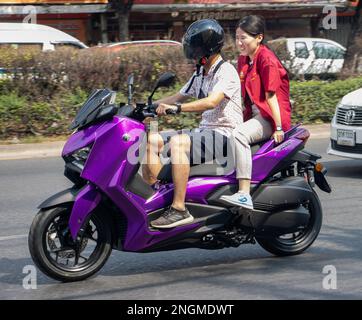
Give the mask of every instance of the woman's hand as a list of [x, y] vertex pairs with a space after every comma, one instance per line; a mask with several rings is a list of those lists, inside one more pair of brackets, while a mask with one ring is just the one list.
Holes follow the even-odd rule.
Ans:
[[157, 115], [166, 115], [166, 110], [170, 109], [176, 111], [177, 111], [177, 106], [163, 103], [160, 103], [157, 108], [156, 111]]
[[278, 144], [282, 142], [283, 142], [284, 138], [284, 131], [282, 130], [276, 130], [273, 135], [274, 141]]

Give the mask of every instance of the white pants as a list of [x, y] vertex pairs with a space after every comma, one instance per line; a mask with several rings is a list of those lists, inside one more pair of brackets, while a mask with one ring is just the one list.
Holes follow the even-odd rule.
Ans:
[[234, 154], [236, 165], [236, 179], [251, 179], [252, 169], [252, 157], [250, 145], [267, 139], [271, 137], [273, 133], [273, 129], [271, 123], [260, 115], [260, 113], [257, 107], [253, 106], [253, 118], [236, 127], [233, 131], [234, 143]]

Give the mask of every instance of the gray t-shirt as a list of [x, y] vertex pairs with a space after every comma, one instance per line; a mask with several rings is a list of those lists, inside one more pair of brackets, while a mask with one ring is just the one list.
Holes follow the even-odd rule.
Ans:
[[222, 59], [221, 56], [213, 65], [207, 74], [202, 81], [203, 68], [201, 68], [199, 75], [196, 76], [190, 88], [189, 87], [193, 77], [190, 78], [190, 79], [180, 91], [180, 94], [191, 97], [198, 98], [201, 89], [205, 96], [212, 92], [223, 92], [225, 97], [220, 104], [213, 109], [202, 112], [202, 119], [199, 128], [203, 129], [207, 128], [216, 130], [222, 134], [229, 136], [235, 127], [243, 123], [243, 109], [241, 97], [241, 88], [240, 79], [236, 70], [230, 63], [224, 62], [214, 74], [215, 68]]

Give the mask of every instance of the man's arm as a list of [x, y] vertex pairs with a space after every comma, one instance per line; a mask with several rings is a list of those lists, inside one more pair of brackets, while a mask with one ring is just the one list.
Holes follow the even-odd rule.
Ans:
[[190, 97], [180, 94], [181, 93], [176, 93], [176, 94], [171, 96], [160, 99], [154, 102], [156, 104], [162, 104], [160, 103], [167, 104], [172, 104], [170, 105], [177, 103], [175, 102], [179, 102], [181, 103], [186, 101]]
[[181, 105], [181, 111], [186, 112], [202, 112], [211, 109], [215, 108], [216, 106], [220, 104], [225, 97], [223, 92], [211, 92], [208, 97], [191, 102], [187, 103]]
[[[214, 108], [221, 103], [224, 98], [225, 100], [225, 96], [223, 92], [211, 92], [208, 97], [187, 103], [183, 103], [181, 106], [181, 111], [184, 112], [202, 112]], [[158, 115], [165, 115], [167, 109], [175, 109], [176, 107], [172, 105], [172, 103], [181, 102], [179, 101], [174, 101], [176, 102], [168, 103], [162, 102], [159, 106], [156, 111], [157, 111]]]

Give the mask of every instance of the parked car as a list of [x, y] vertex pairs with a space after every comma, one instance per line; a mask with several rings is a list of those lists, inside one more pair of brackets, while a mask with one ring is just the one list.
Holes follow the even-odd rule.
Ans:
[[54, 50], [59, 47], [68, 46], [81, 49], [87, 47], [85, 44], [72, 36], [57, 29], [47, 26], [38, 24], [18, 23], [0, 23], [0, 47], [13, 47], [18, 49], [27, 48], [35, 48], [43, 51], [48, 50]]
[[333, 118], [331, 124], [331, 138], [327, 153], [339, 156], [357, 159], [362, 159], [362, 87], [344, 96], [338, 104]]
[[286, 67], [294, 74], [299, 75], [310, 75], [333, 74], [338, 73], [343, 69], [344, 58], [346, 50], [343, 46], [336, 42], [331, 40], [319, 38], [282, 38], [279, 39], [268, 41], [268, 44], [277, 54]]

